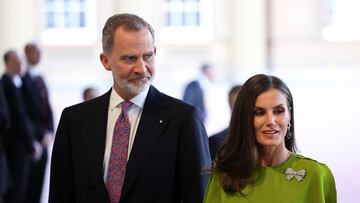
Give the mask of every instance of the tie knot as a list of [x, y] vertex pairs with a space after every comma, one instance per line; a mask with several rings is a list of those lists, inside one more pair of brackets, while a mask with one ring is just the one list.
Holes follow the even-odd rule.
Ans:
[[130, 101], [123, 101], [121, 104], [122, 110], [124, 113], [127, 112], [133, 103]]

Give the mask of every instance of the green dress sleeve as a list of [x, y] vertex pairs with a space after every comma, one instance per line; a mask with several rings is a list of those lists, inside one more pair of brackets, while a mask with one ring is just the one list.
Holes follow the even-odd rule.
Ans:
[[321, 188], [323, 188], [323, 195], [325, 203], [336, 203], [337, 201], [337, 195], [335, 181], [334, 177], [330, 170], [326, 165], [322, 165], [321, 173], [320, 173], [322, 176], [322, 184], [323, 184]]
[[222, 186], [221, 185], [219, 176], [215, 173], [213, 173], [209, 181], [206, 192], [205, 193], [204, 203], [217, 203], [221, 202], [220, 200], [221, 196]]

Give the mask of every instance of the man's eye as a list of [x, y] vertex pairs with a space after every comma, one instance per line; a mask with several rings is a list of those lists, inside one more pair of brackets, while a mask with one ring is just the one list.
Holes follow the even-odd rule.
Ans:
[[147, 60], [152, 58], [153, 54], [148, 54], [144, 55], [144, 60]]
[[132, 56], [125, 56], [121, 58], [123, 59], [122, 60], [126, 61], [127, 62], [131, 62], [136, 60], [136, 57]]

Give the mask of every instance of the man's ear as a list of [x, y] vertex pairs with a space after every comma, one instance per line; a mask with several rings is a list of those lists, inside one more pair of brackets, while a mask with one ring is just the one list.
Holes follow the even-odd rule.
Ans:
[[100, 60], [106, 70], [110, 71], [111, 69], [111, 67], [108, 54], [102, 53], [100, 55]]

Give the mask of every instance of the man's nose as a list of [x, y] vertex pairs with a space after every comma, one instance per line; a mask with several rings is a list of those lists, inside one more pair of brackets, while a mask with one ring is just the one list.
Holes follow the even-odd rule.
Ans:
[[139, 58], [136, 63], [134, 68], [134, 72], [139, 73], [145, 73], [147, 71], [146, 64], [143, 60], [144, 59]]

